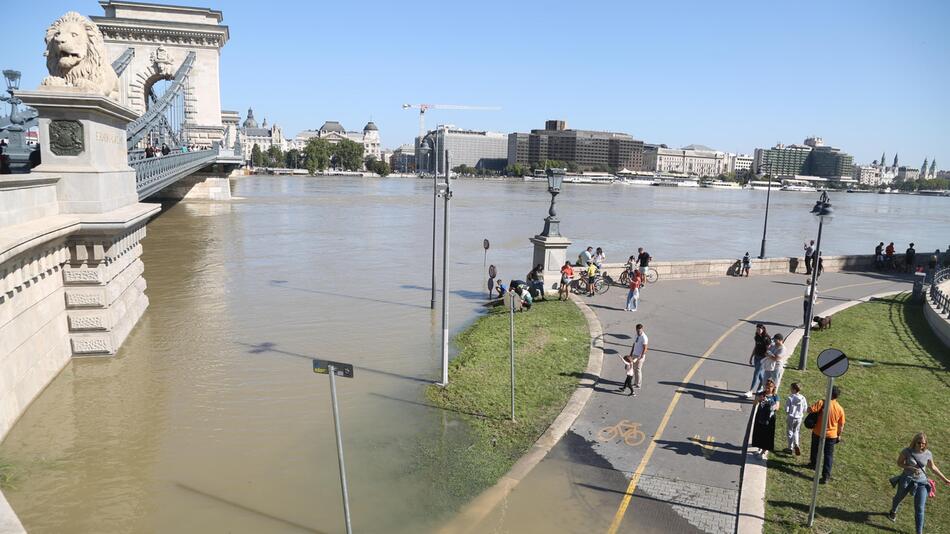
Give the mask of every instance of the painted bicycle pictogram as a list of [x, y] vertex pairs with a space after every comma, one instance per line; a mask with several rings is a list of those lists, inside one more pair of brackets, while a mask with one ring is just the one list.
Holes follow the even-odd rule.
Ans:
[[622, 420], [614, 426], [606, 427], [600, 430], [597, 437], [598, 441], [605, 442], [621, 437], [626, 445], [634, 447], [642, 443], [646, 437], [643, 431], [640, 430], [640, 424], [631, 422], [627, 420]]

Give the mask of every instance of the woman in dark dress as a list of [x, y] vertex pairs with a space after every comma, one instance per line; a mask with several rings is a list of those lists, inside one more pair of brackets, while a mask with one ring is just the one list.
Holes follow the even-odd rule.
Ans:
[[766, 381], [765, 388], [756, 395], [758, 407], [753, 425], [753, 432], [751, 446], [758, 448], [760, 457], [764, 458], [766, 451], [774, 451], [774, 445], [776, 418], [775, 414], [778, 410], [780, 404], [774, 381], [770, 379]]

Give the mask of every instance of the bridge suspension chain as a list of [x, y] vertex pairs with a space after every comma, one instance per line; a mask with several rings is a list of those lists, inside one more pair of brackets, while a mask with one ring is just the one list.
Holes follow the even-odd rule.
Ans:
[[134, 150], [136, 146], [156, 129], [160, 130], [168, 125], [181, 125], [184, 121], [184, 84], [195, 62], [196, 54], [192, 50], [187, 56], [162, 96], [154, 100], [143, 115], [128, 125], [127, 130], [127, 145], [130, 152]]

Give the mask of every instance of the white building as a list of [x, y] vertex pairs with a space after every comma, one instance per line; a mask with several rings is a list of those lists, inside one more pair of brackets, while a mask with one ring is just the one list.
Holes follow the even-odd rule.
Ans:
[[264, 154], [273, 146], [279, 147], [281, 151], [285, 151], [292, 147], [291, 143], [282, 135], [282, 129], [277, 125], [269, 126], [265, 117], [263, 122], [259, 127], [253, 113], [253, 109], [249, 108], [247, 117], [239, 130], [239, 140], [244, 160], [249, 162], [254, 144], [256, 144]]
[[643, 170], [650, 172], [690, 175], [702, 177], [714, 177], [729, 171], [730, 155], [702, 145], [689, 145], [680, 149], [672, 149], [664, 147], [645, 147], [643, 158]]
[[729, 163], [727, 171], [731, 171], [735, 173], [736, 176], [742, 176], [748, 173], [752, 169], [754, 158], [753, 156], [744, 154], [729, 154]]
[[382, 152], [378, 127], [371, 121], [366, 124], [361, 132], [348, 131], [337, 121], [327, 121], [317, 130], [306, 130], [299, 133], [293, 140], [293, 144], [297, 149], [302, 150], [309, 139], [314, 138], [326, 139], [330, 144], [335, 144], [345, 139], [361, 144], [364, 150], [364, 159], [371, 156], [378, 160], [382, 159]]

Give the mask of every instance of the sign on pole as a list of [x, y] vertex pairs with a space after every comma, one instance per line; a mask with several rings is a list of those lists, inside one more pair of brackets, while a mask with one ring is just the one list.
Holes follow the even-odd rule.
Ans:
[[839, 377], [847, 372], [849, 365], [849, 361], [847, 357], [841, 350], [830, 348], [821, 352], [817, 359], [817, 364], [821, 372], [828, 377]]
[[335, 380], [336, 375], [347, 378], [354, 378], [353, 364], [313, 359], [313, 373], [328, 375], [330, 384], [332, 410], [333, 414], [340, 475], [346, 534], [352, 534], [352, 530], [344, 458], [341, 427]]
[[829, 348], [821, 352], [817, 358], [817, 364], [821, 372], [828, 377], [826, 394], [822, 409], [822, 417], [820, 429], [820, 436], [815, 465], [815, 472], [813, 480], [812, 495], [809, 511], [807, 524], [810, 528], [814, 522], [819, 481], [822, 477], [822, 473], [824, 461], [824, 451], [834, 384], [834, 380], [847, 372], [849, 365], [848, 358], [841, 350]]
[[483, 264], [483, 270], [487, 262], [487, 253], [490, 247], [490, 243], [488, 239], [487, 238], [483, 240], [484, 255]]

